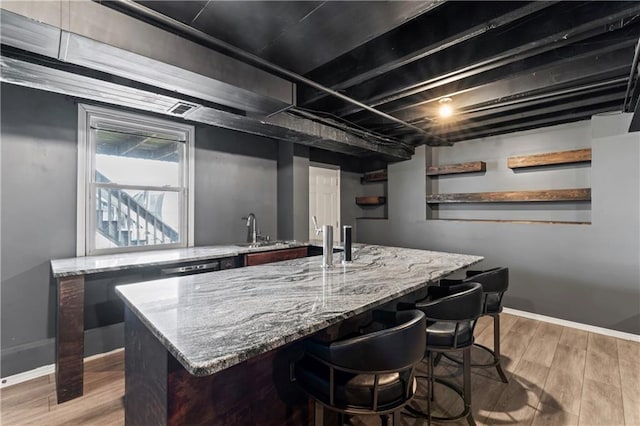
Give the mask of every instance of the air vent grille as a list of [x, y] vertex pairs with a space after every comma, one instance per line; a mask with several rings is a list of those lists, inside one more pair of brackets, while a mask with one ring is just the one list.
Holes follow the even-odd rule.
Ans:
[[169, 109], [169, 113], [176, 115], [182, 116], [186, 114], [188, 112], [198, 108], [199, 107], [198, 105], [190, 104], [183, 102], [178, 102], [173, 106]]

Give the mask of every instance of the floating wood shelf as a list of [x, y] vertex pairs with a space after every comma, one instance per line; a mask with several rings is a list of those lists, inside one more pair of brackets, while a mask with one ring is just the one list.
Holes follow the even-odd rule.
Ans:
[[459, 163], [453, 164], [444, 165], [428, 166], [426, 174], [428, 176], [435, 176], [451, 174], [469, 173], [478, 172], [482, 172], [486, 171], [486, 163], [481, 161], [476, 161], [474, 162]]
[[[480, 172], [486, 171], [486, 163], [481, 161], [461, 163], [428, 167], [426, 174], [428, 176], [433, 176], [453, 174]], [[380, 170], [377, 171], [366, 173], [361, 177], [361, 183], [386, 182], [388, 178], [387, 170]]]
[[369, 172], [364, 174], [361, 178], [361, 183], [387, 182], [387, 170], [378, 170], [380, 171]]
[[384, 205], [386, 202], [386, 197], [380, 196], [369, 196], [365, 197], [356, 197], [356, 204], [360, 205], [361, 206], [371, 206]]
[[548, 224], [571, 225], [591, 225], [591, 222], [583, 221], [564, 221], [542, 220], [517, 220], [483, 219], [473, 219], [451, 218], [440, 218], [436, 219], [430, 219], [428, 220], [451, 221], [476, 222], [505, 223], [518, 224]]
[[537, 190], [517, 191], [491, 192], [435, 194], [426, 196], [428, 204], [455, 203], [499, 203], [522, 202], [549, 202], [572, 201], [591, 201], [591, 188], [578, 188], [576, 189]]
[[509, 157], [507, 160], [507, 164], [508, 168], [512, 169], [543, 166], [591, 162], [592, 154], [592, 150], [590, 149], [584, 149], [545, 153], [525, 156]]

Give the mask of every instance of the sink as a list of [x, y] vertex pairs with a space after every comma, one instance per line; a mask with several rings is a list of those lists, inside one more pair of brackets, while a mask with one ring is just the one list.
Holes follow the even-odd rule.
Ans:
[[277, 241], [262, 241], [254, 243], [240, 243], [234, 244], [237, 246], [250, 248], [271, 247], [279, 247], [287, 245], [291, 243], [292, 242], [285, 241], [281, 241], [275, 240]]

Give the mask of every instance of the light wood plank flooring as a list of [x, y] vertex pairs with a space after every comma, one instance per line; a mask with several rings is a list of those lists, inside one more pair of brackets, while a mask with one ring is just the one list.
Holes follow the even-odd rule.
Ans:
[[[472, 369], [473, 411], [478, 425], [575, 425], [640, 426], [640, 344], [528, 319], [502, 314], [501, 337], [504, 365], [510, 384], [501, 383], [494, 369]], [[0, 390], [2, 426], [35, 424], [40, 425], [110, 425], [123, 424], [124, 367], [123, 351], [85, 362], [85, 396], [58, 406], [56, 402], [53, 374]], [[436, 413], [454, 412], [462, 407], [453, 393], [440, 386], [436, 386], [436, 400], [432, 403]], [[493, 329], [490, 318], [482, 318], [476, 329], [477, 341], [491, 347]], [[436, 374], [460, 383], [461, 368], [444, 360], [436, 369]], [[351, 418], [352, 425], [379, 425], [378, 419], [370, 417]], [[425, 424], [420, 420], [403, 417], [403, 425], [418, 425]], [[426, 407], [426, 397], [420, 392], [415, 402], [419, 407]], [[485, 356], [483, 352], [474, 350], [473, 357], [477, 363]]]

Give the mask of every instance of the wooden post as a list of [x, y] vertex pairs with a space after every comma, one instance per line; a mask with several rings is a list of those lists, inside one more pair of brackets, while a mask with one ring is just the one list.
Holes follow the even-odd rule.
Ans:
[[58, 404], [83, 395], [84, 322], [84, 276], [57, 278], [57, 294], [58, 304], [56, 327], [56, 390]]

